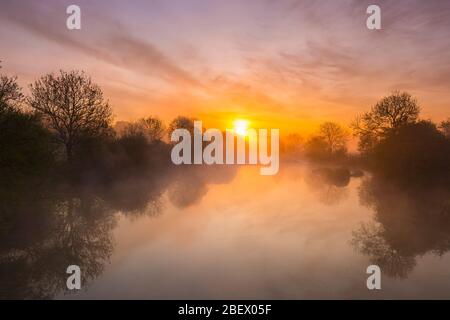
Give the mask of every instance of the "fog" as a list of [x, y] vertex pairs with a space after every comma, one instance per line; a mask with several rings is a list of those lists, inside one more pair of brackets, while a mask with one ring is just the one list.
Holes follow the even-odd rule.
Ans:
[[[285, 162], [277, 176], [261, 176], [255, 166], [175, 166], [159, 172], [152, 180], [129, 179], [109, 188], [95, 188], [93, 183], [83, 182], [82, 186], [61, 187], [58, 191], [13, 190], [15, 197], [3, 195], [2, 213], [15, 212], [16, 222], [13, 230], [5, 234], [1, 243], [0, 264], [3, 287], [0, 295], [5, 298], [240, 298], [449, 298], [448, 284], [438, 279], [449, 276], [449, 190], [441, 185], [434, 188], [396, 187], [368, 173], [363, 176], [347, 176], [341, 168], [325, 167]], [[383, 271], [382, 293], [368, 292], [365, 283], [367, 266], [372, 263], [379, 264]], [[82, 290], [74, 294], [65, 289], [66, 276], [65, 269], [69, 264], [79, 264], [83, 273]], [[31, 222], [30, 215], [40, 215], [39, 223]]]

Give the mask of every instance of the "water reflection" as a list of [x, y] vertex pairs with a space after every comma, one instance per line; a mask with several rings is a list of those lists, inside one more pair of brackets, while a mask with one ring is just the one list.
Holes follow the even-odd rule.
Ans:
[[349, 170], [345, 168], [338, 168], [321, 167], [310, 170], [306, 175], [305, 179], [312, 191], [316, 193], [318, 201], [329, 206], [337, 205], [348, 197], [348, 189], [346, 188], [350, 182], [351, 174]]
[[[355, 174], [342, 168], [312, 168], [299, 165], [284, 165], [277, 176], [263, 177], [250, 168], [225, 167], [170, 167], [149, 178], [123, 176], [106, 184], [85, 181], [81, 184], [62, 182], [58, 185], [20, 179], [0, 190], [0, 298], [51, 298], [72, 295], [66, 290], [67, 266], [73, 264], [81, 266], [84, 291], [76, 293], [78, 297], [195, 298], [312, 298], [367, 297], [365, 270], [369, 262], [379, 265], [386, 276], [407, 279], [425, 254], [444, 255], [450, 248], [450, 192], [448, 186], [438, 186], [428, 183], [418, 187], [394, 185], [374, 176], [354, 179]], [[112, 295], [110, 285], [121, 287], [120, 297]], [[358, 227], [361, 220], [367, 221]]]
[[105, 265], [109, 263], [114, 247], [112, 232], [115, 227], [119, 214], [131, 218], [156, 215], [162, 211], [161, 196], [168, 190], [170, 200], [177, 206], [186, 207], [198, 201], [207, 193], [209, 184], [217, 184], [229, 182], [235, 176], [236, 168], [173, 167], [150, 179], [129, 179], [125, 178], [106, 186], [97, 183], [69, 184], [65, 181], [57, 184], [22, 178], [7, 186], [3, 185], [0, 189], [0, 285], [0, 299], [28, 299], [51, 298], [61, 292], [69, 293], [66, 287], [66, 268], [70, 265], [79, 265], [82, 271], [82, 287], [86, 288], [103, 272]]
[[360, 200], [362, 204], [373, 209], [374, 213], [374, 222], [363, 224], [353, 232], [352, 243], [360, 252], [370, 257], [372, 263], [379, 265], [386, 275], [398, 278], [406, 278], [416, 265], [417, 258], [429, 253], [441, 256], [450, 250], [450, 193], [449, 186], [426, 183], [416, 186], [388, 182], [375, 176], [364, 180], [360, 187]]
[[52, 195], [33, 190], [31, 194], [22, 194], [19, 202], [2, 197], [2, 223], [0, 256], [1, 284], [0, 298], [50, 298], [60, 291], [65, 291], [66, 267], [72, 264], [80, 266], [83, 271], [83, 284], [86, 285], [102, 273], [104, 264], [108, 261], [113, 249], [111, 231], [115, 225], [115, 219], [103, 201], [95, 197], [83, 198], [68, 194], [56, 198], [47, 198]]
[[183, 208], [198, 203], [201, 199], [207, 193], [209, 184], [223, 184], [230, 183], [235, 176], [237, 171], [236, 166], [204, 166], [199, 169], [199, 167], [191, 167], [178, 167], [173, 173], [171, 177], [171, 183], [168, 190], [169, 194], [169, 198], [174, 205], [180, 208]]

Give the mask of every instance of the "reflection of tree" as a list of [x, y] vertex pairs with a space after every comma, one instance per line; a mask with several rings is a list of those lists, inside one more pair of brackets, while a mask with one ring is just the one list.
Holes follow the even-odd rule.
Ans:
[[222, 166], [196, 166], [194, 167], [179, 167], [174, 170], [169, 188], [169, 200], [176, 206], [182, 208], [195, 204], [207, 193], [209, 184], [220, 184], [230, 182], [235, 176], [237, 171], [235, 166], [226, 167]]
[[352, 244], [362, 253], [370, 257], [372, 263], [380, 266], [385, 274], [393, 277], [406, 278], [407, 274], [413, 269], [416, 264], [414, 256], [405, 255], [393, 248], [387, 242], [384, 237], [384, 233], [385, 231], [382, 226], [374, 224], [362, 224], [360, 228], [353, 232]]
[[[111, 234], [115, 221], [114, 215], [110, 214], [105, 205], [98, 199], [87, 199], [73, 198], [68, 196], [64, 199], [44, 200], [45, 204], [41, 203], [27, 203], [28, 207], [34, 206], [47, 211], [43, 212], [29, 211], [34, 213], [38, 213], [40, 217], [45, 217], [46, 224], [39, 226], [40, 232], [38, 236], [21, 243], [15, 239], [26, 238], [35, 233], [27, 226], [20, 225], [28, 220], [33, 222], [33, 217], [29, 216], [24, 221], [9, 221], [14, 227], [1, 235], [8, 245], [2, 245], [0, 253], [0, 269], [2, 288], [0, 292], [0, 298], [51, 298], [59, 292], [66, 290], [66, 268], [72, 264], [80, 266], [82, 273], [82, 281], [84, 287], [101, 274], [104, 266], [108, 261], [113, 249]], [[17, 210], [12, 202], [8, 210]]]
[[422, 187], [398, 187], [391, 183], [387, 183], [375, 177], [364, 181], [360, 189], [360, 195], [361, 203], [373, 209], [375, 213], [375, 223], [362, 225], [353, 235], [352, 243], [360, 252], [370, 257], [373, 263], [378, 264], [386, 274], [395, 277], [405, 278], [414, 268], [416, 257], [429, 253], [441, 255], [450, 250], [450, 191], [447, 186], [431, 186], [424, 183]]
[[112, 233], [118, 212], [128, 217], [135, 217], [144, 214], [155, 214], [161, 210], [161, 195], [168, 190], [171, 201], [179, 207], [186, 207], [200, 200], [207, 191], [207, 185], [213, 183], [218, 184], [227, 182], [235, 176], [236, 168], [232, 168], [202, 167], [177, 167], [141, 177], [134, 175], [115, 175], [119, 178], [108, 186], [91, 181], [85, 181], [80, 185], [67, 184], [62, 181], [45, 182], [27, 178], [22, 178], [7, 186], [0, 182], [0, 298], [51, 298], [62, 292], [66, 292], [67, 269], [68, 265], [77, 265], [81, 268], [83, 289], [102, 273], [113, 251]]
[[155, 177], [151, 178], [147, 177], [133, 177], [135, 178], [122, 179], [112, 183], [108, 187], [97, 188], [94, 192], [103, 198], [108, 204], [112, 208], [116, 211], [119, 211], [128, 217], [146, 215], [152, 216], [158, 214], [162, 207], [160, 199], [167, 186], [168, 183], [164, 177]]
[[319, 168], [312, 171], [310, 174], [306, 175], [305, 180], [310, 187], [317, 192], [319, 201], [326, 205], [335, 205], [339, 203], [348, 196], [348, 191], [345, 187], [350, 183], [350, 173], [347, 169], [339, 168]]
[[319, 196], [319, 200], [324, 204], [330, 206], [336, 205], [338, 204], [345, 199], [348, 195], [347, 189], [333, 185], [328, 185], [320, 192]]
[[186, 207], [195, 204], [206, 194], [208, 190], [206, 185], [202, 181], [198, 181], [185, 179], [181, 179], [174, 182], [169, 189], [169, 198], [174, 205], [180, 208]]

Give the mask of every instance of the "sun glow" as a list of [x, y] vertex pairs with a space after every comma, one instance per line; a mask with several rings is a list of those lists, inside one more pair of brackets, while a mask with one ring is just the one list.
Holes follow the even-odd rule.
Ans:
[[242, 136], [246, 136], [249, 123], [249, 121], [241, 119], [238, 119], [233, 122], [233, 129], [235, 133]]

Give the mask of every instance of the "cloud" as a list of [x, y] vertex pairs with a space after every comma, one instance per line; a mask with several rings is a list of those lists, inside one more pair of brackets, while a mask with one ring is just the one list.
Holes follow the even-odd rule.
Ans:
[[[148, 105], [155, 106], [155, 110], [170, 115], [186, 111], [199, 113], [240, 111], [269, 118], [275, 116], [311, 118], [336, 117], [345, 118], [358, 108], [364, 108], [394, 89], [407, 90], [430, 105], [431, 114], [443, 113], [439, 108], [450, 102], [448, 91], [450, 84], [450, 1], [424, 1], [416, 0], [402, 1], [380, 0], [376, 3], [382, 8], [382, 31], [375, 31], [366, 29], [366, 7], [373, 2], [369, 0], [284, 0], [211, 2], [167, 1], [125, 3], [121, 1], [78, 1], [82, 9], [82, 30], [73, 32], [65, 29], [65, 6], [73, 3], [66, 1], [19, 1], [3, 0], [0, 13], [0, 36], [14, 38], [15, 34], [26, 35], [18, 41], [41, 42], [36, 50], [44, 59], [55, 58], [58, 62], [46, 64], [56, 68], [64, 64], [66, 51], [71, 58], [80, 58], [79, 66], [93, 66], [92, 61], [99, 60], [98, 67], [89, 70], [111, 89], [111, 94], [120, 104], [124, 114], [135, 116], [150, 111]], [[15, 64], [30, 73], [48, 69], [30, 68], [32, 62], [41, 65], [38, 61], [22, 61]], [[19, 48], [6, 48], [10, 59]], [[32, 53], [20, 55], [28, 58]], [[64, 50], [55, 50], [59, 46]]]
[[65, 7], [61, 2], [13, 1], [7, 0], [2, 2], [2, 9], [0, 13], [0, 19], [20, 27], [33, 34], [53, 42], [70, 50], [76, 50], [86, 55], [113, 65], [131, 70], [139, 73], [164, 79], [172, 84], [187, 86], [200, 86], [200, 84], [189, 72], [185, 71], [154, 45], [140, 39], [128, 32], [124, 26], [117, 22], [96, 12], [90, 12], [89, 19], [97, 24], [101, 24], [101, 28], [91, 28], [87, 31], [83, 30], [84, 20], [80, 31], [70, 31], [65, 28]]

